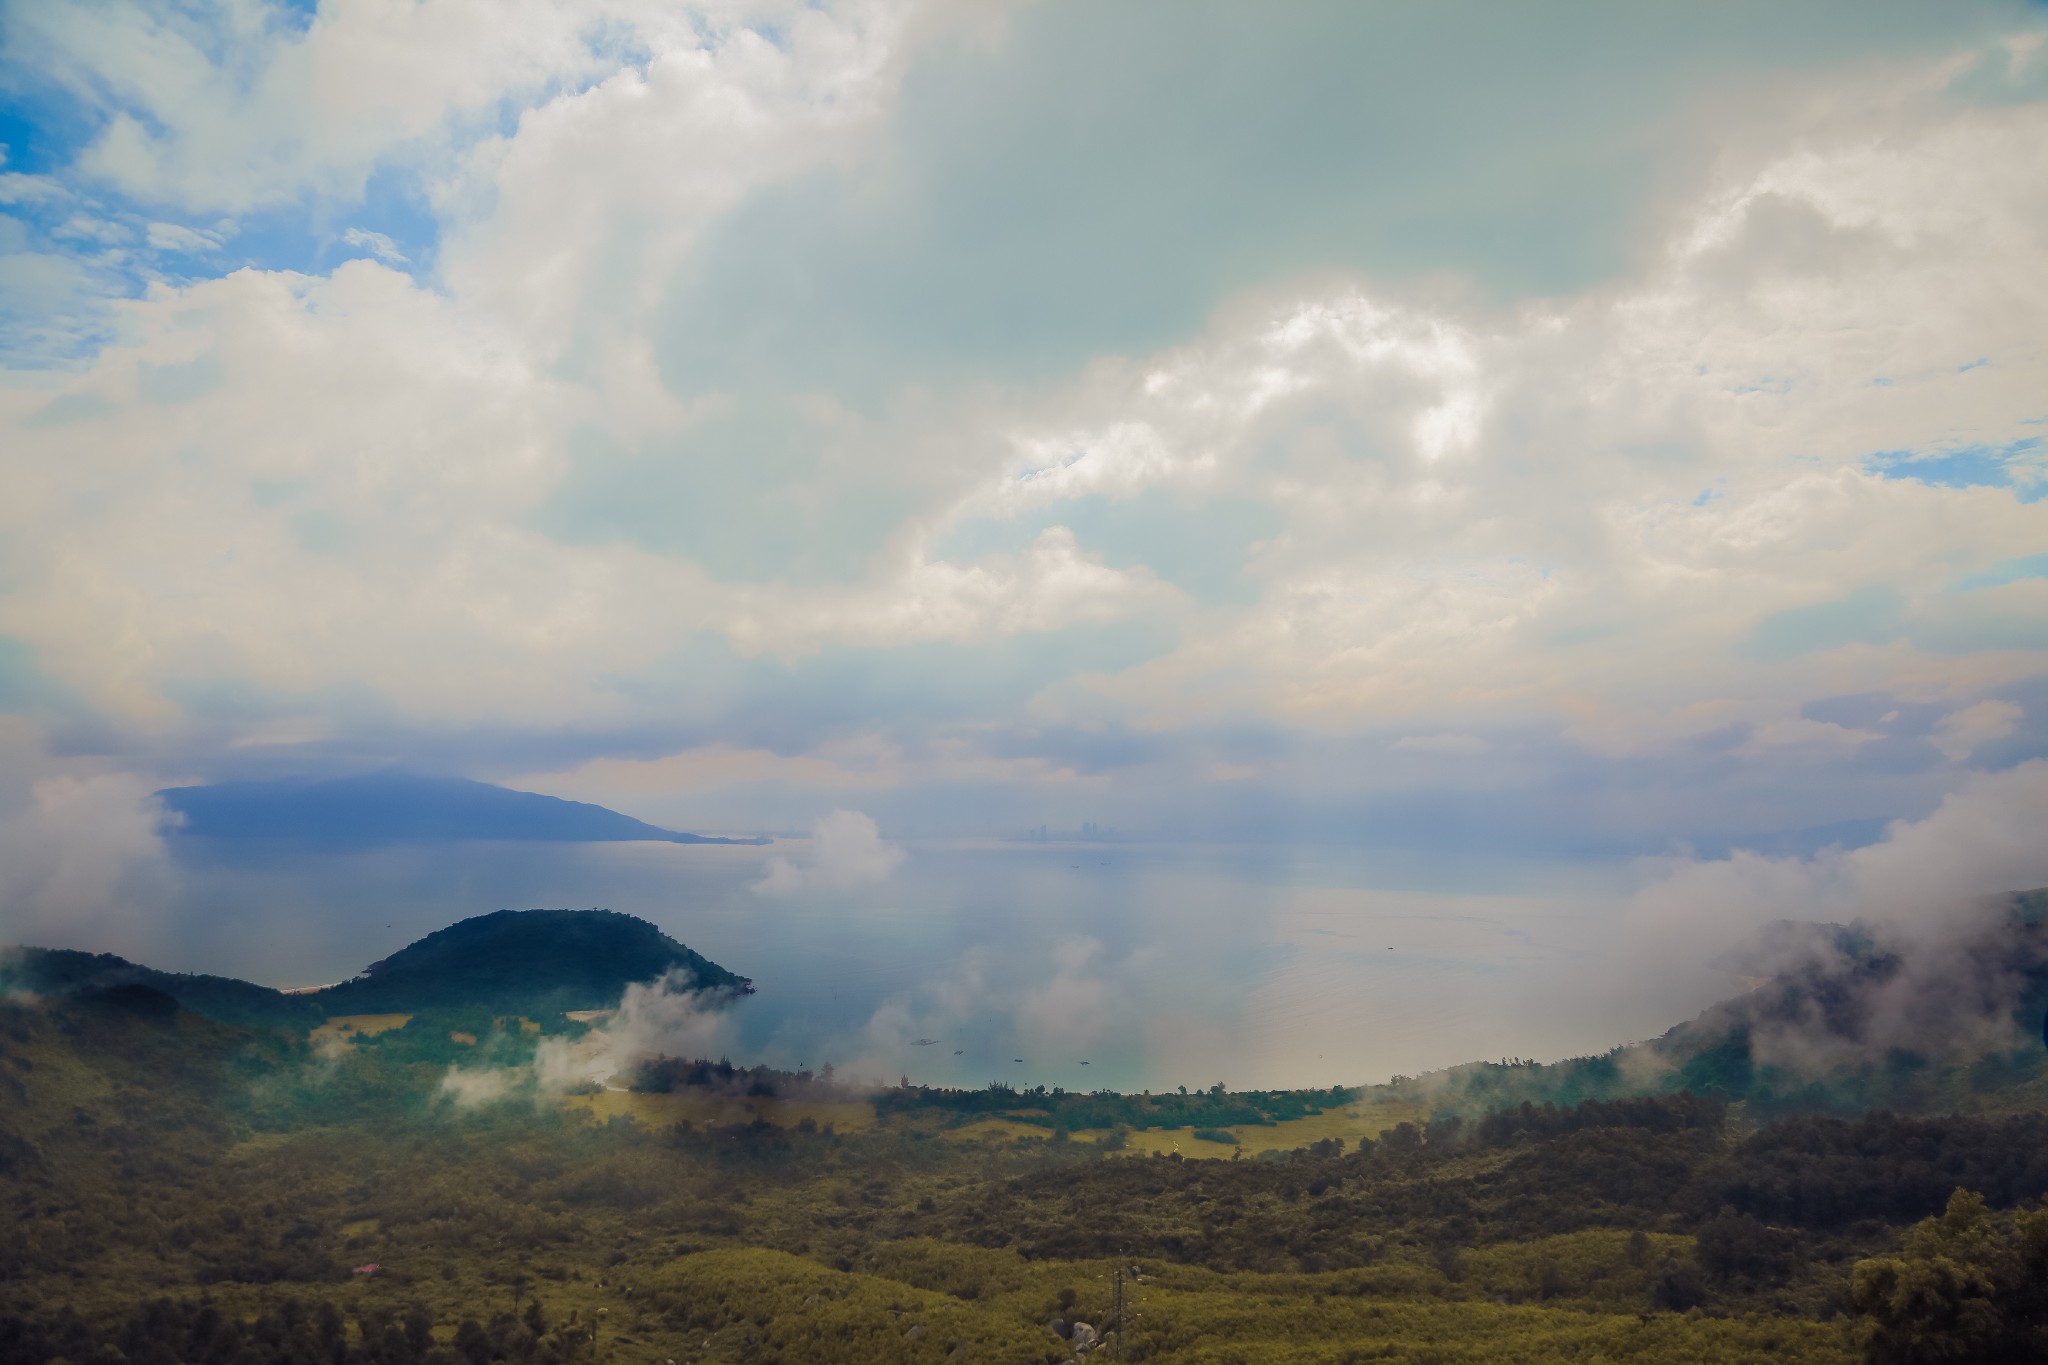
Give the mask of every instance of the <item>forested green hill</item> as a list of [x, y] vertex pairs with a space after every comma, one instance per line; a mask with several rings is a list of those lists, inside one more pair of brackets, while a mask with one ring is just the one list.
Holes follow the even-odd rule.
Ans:
[[659, 979], [673, 972], [684, 974], [693, 989], [750, 993], [751, 982], [698, 954], [641, 919], [612, 911], [508, 910], [469, 919], [435, 932], [365, 969], [364, 974], [307, 997], [331, 1014], [464, 1007], [535, 1013], [604, 1009], [616, 1006], [626, 985]]
[[467, 1010], [536, 1015], [615, 1008], [625, 987], [679, 973], [695, 989], [730, 995], [751, 993], [751, 982], [683, 945], [644, 920], [611, 911], [509, 910], [467, 919], [428, 935], [343, 983], [310, 992], [289, 994], [233, 978], [163, 972], [111, 955], [42, 948], [0, 948], [0, 990], [59, 996], [137, 983], [168, 995], [186, 1008], [219, 1022], [307, 1031], [333, 1015], [394, 1011]]
[[[1754, 1124], [1721, 1100], [1680, 1094], [1401, 1125], [1364, 1144], [1328, 1141], [1252, 1160], [1120, 1156], [1113, 1140], [956, 1143], [917, 1105], [860, 1134], [824, 1126], [591, 1124], [528, 1085], [466, 1107], [451, 1089], [446, 1031], [402, 1029], [338, 1053], [200, 1018], [144, 985], [0, 1009], [0, 1361], [183, 1360], [459, 1365], [497, 1361], [1066, 1361], [1112, 1320], [1119, 1275], [1127, 1311], [1091, 1358], [1168, 1361], [1808, 1361], [2033, 1359], [2048, 1285], [2048, 1218], [2028, 1212], [2048, 1190], [2048, 1120], [2037, 1114], [1977, 1117], [1809, 1116]], [[465, 1051], [516, 1072], [542, 1041], [513, 1026]]]

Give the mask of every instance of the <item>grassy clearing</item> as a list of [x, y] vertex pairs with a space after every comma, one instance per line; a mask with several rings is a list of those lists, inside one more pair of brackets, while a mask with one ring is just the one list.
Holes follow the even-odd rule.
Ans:
[[600, 1122], [622, 1116], [651, 1127], [667, 1127], [687, 1121], [700, 1126], [746, 1124], [762, 1120], [780, 1127], [795, 1127], [807, 1118], [821, 1129], [829, 1125], [838, 1132], [856, 1132], [875, 1127], [876, 1119], [872, 1106], [864, 1102], [817, 1102], [723, 1095], [701, 1090], [655, 1093], [607, 1090], [593, 1094], [568, 1096], [564, 1104]]
[[[1051, 1130], [1044, 1126], [1010, 1118], [991, 1118], [960, 1126], [941, 1130], [940, 1135], [950, 1141], [965, 1143], [972, 1142], [1012, 1142], [1019, 1139], [1030, 1138], [1044, 1139], [1050, 1136]], [[1097, 1135], [1083, 1135], [1085, 1139]]]
[[[688, 1121], [700, 1125], [732, 1125], [761, 1121], [792, 1128], [805, 1119], [840, 1132], [861, 1132], [878, 1126], [874, 1106], [860, 1100], [834, 1103], [725, 1095], [694, 1089], [663, 1094], [612, 1090], [569, 1097], [564, 1104], [599, 1121], [622, 1116], [647, 1126], [662, 1127]], [[1178, 1151], [1187, 1159], [1228, 1159], [1274, 1151], [1289, 1151], [1328, 1139], [1341, 1139], [1348, 1150], [1404, 1122], [1421, 1123], [1429, 1118], [1430, 1106], [1421, 1100], [1371, 1100], [1271, 1125], [1239, 1125], [1228, 1130], [1238, 1139], [1235, 1146], [1195, 1139], [1189, 1127], [1138, 1130], [1128, 1133], [1124, 1150], [1133, 1155], [1166, 1155]], [[895, 1131], [924, 1131], [958, 1144], [1008, 1144], [1027, 1139], [1051, 1140], [1055, 1132], [1043, 1111], [1025, 1110], [948, 1127], [942, 1113], [895, 1115], [885, 1125]], [[1077, 1131], [1070, 1136], [1077, 1143], [1096, 1143], [1111, 1137], [1111, 1129]]]
[[311, 1032], [310, 1037], [315, 1044], [328, 1039], [345, 1042], [359, 1036], [373, 1036], [404, 1027], [413, 1017], [409, 1012], [328, 1016], [326, 1022]]
[[[1849, 1324], [1755, 1317], [1649, 1314], [1500, 1301], [1492, 1285], [1451, 1286], [1427, 1267], [1393, 1264], [1361, 1272], [1287, 1276], [1222, 1274], [1185, 1267], [1144, 1266], [1126, 1280], [1127, 1331], [1120, 1357], [1234, 1365], [1378, 1360], [1449, 1362], [1768, 1362], [1843, 1365], [1857, 1357]], [[912, 1239], [880, 1246], [850, 1273], [769, 1249], [721, 1250], [690, 1255], [636, 1277], [629, 1312], [609, 1315], [629, 1335], [682, 1340], [680, 1360], [986, 1361], [1037, 1362], [1061, 1358], [1061, 1344], [1045, 1324], [1055, 1314], [1109, 1326], [1112, 1261], [1027, 1261], [1011, 1253]]]
[[[1238, 1138], [1238, 1149], [1192, 1137], [1192, 1128], [1132, 1130], [1127, 1139], [1126, 1151], [1140, 1155], [1167, 1154], [1177, 1150], [1186, 1158], [1230, 1159], [1235, 1149], [1250, 1157], [1266, 1151], [1289, 1151], [1328, 1139], [1341, 1139], [1348, 1149], [1355, 1149], [1361, 1138], [1377, 1140], [1380, 1134], [1404, 1122], [1420, 1124], [1427, 1121], [1431, 1107], [1423, 1101], [1369, 1101], [1271, 1125], [1238, 1125], [1227, 1129]], [[1094, 1141], [1108, 1135], [1106, 1130], [1074, 1133], [1076, 1141]], [[1045, 1137], [1047, 1130], [1034, 1129], [1034, 1135]]]

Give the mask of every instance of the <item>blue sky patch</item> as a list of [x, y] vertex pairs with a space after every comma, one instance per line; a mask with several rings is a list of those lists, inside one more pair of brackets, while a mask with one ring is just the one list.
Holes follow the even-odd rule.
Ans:
[[2030, 503], [2048, 495], [2048, 467], [2041, 461], [2043, 437], [2027, 437], [2003, 446], [1971, 445], [1940, 452], [1885, 451], [1867, 458], [1865, 468], [1886, 478], [1910, 479], [1942, 487], [1995, 487], [2011, 489], [2021, 502]]
[[161, 264], [177, 267], [171, 272], [199, 278], [223, 275], [242, 268], [324, 274], [351, 259], [364, 258], [417, 277], [429, 271], [440, 241], [440, 223], [428, 205], [413, 171], [383, 166], [369, 176], [360, 199], [326, 201], [314, 199], [243, 215], [219, 228], [220, 219], [200, 218], [181, 225], [218, 233], [223, 238], [218, 248]]
[[49, 174], [66, 167], [97, 134], [103, 120], [92, 108], [59, 87], [18, 66], [10, 66], [8, 83], [0, 88], [0, 145], [7, 149], [0, 171], [27, 174]]

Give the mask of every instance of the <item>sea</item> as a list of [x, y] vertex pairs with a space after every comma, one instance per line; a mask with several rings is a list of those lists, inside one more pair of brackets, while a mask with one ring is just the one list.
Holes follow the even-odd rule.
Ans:
[[1550, 1059], [1596, 1052], [1663, 1031], [1735, 986], [1705, 969], [1674, 991], [1669, 973], [1642, 977], [1624, 952], [1631, 896], [1646, 875], [1636, 864], [1412, 855], [1346, 848], [1077, 842], [909, 841], [888, 876], [864, 884], [777, 886], [764, 875], [772, 857], [802, 863], [802, 841], [757, 846], [468, 842], [334, 852], [247, 841], [172, 840], [176, 876], [138, 958], [169, 969], [221, 973], [287, 988], [344, 980], [434, 929], [495, 909], [604, 908], [636, 915], [754, 983], [755, 994], [721, 1008], [707, 1033], [700, 1020], [688, 1043], [742, 1063], [820, 1069], [893, 1083], [1126, 1090], [1301, 1088], [1378, 1082], [1471, 1060]]

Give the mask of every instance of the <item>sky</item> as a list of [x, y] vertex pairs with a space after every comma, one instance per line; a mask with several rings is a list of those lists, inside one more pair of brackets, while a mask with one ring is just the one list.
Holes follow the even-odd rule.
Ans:
[[[703, 832], [858, 828], [853, 863], [889, 876], [892, 840], [1102, 829], [1149, 842], [1346, 844], [1419, 855], [1665, 860], [1676, 884], [1734, 897], [1756, 859], [1823, 880], [1835, 860], [1991, 807], [2024, 825], [2048, 809], [2048, 9], [2033, 3], [1647, 4], [771, 3], [614, 0], [230, 1], [0, 0], [0, 846], [14, 919], [139, 894], [165, 785], [404, 768], [549, 792]], [[2007, 835], [1999, 876], [2048, 878]], [[772, 874], [792, 886], [833, 880], [798, 858]]]

